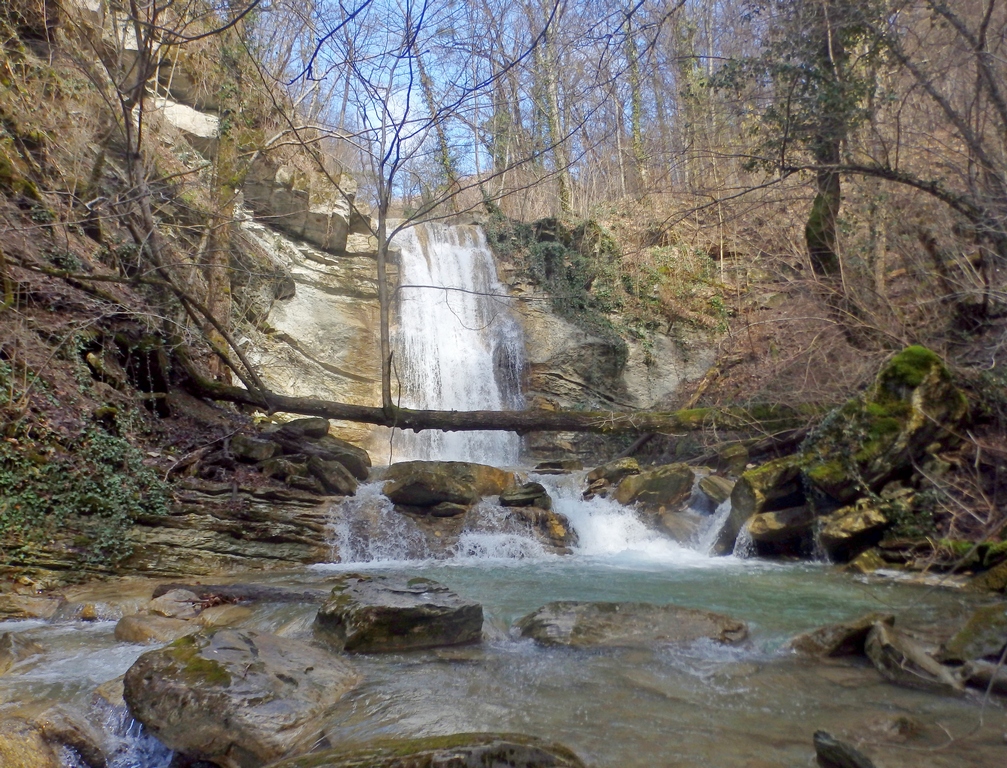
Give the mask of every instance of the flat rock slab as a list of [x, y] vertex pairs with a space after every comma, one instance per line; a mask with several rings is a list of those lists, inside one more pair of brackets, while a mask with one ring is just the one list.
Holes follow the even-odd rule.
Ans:
[[403, 740], [384, 740], [354, 749], [339, 749], [316, 753], [278, 763], [271, 768], [542, 768], [583, 768], [584, 764], [573, 752], [563, 746], [516, 734], [459, 734], [455, 735]]
[[867, 637], [875, 624], [880, 622], [890, 626], [894, 623], [894, 615], [874, 612], [847, 622], [824, 626], [795, 638], [790, 643], [791, 648], [797, 652], [805, 655], [827, 657], [838, 657], [864, 654]]
[[346, 574], [333, 589], [331, 597], [318, 612], [315, 622], [316, 631], [330, 643], [347, 651], [366, 653], [410, 650], [478, 642], [481, 638], [483, 615], [482, 606], [461, 597], [442, 584], [428, 579], [373, 575]]
[[163, 648], [141, 655], [124, 676], [124, 698], [133, 716], [147, 727], [162, 743], [190, 758], [210, 761], [224, 768], [255, 768], [274, 760], [307, 751], [321, 735], [323, 717], [338, 700], [358, 683], [359, 677], [346, 662], [320, 649], [294, 640], [257, 632], [224, 629], [187, 636]]
[[720, 614], [675, 606], [636, 603], [557, 601], [547, 605], [519, 620], [516, 626], [522, 636], [531, 638], [542, 645], [581, 647], [648, 647], [658, 644], [683, 644], [705, 639], [728, 644], [739, 643], [747, 637], [748, 629], [745, 623]]

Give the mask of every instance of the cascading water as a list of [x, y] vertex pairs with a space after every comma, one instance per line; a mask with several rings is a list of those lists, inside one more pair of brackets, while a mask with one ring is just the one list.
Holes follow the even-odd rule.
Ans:
[[[507, 410], [523, 407], [519, 383], [524, 362], [522, 332], [510, 309], [511, 300], [498, 278], [495, 263], [481, 230], [474, 226], [423, 223], [407, 229], [395, 236], [394, 245], [400, 249], [400, 287], [398, 293], [398, 321], [393, 333], [395, 371], [393, 385], [401, 386], [401, 406], [423, 409], [466, 410]], [[521, 440], [508, 432], [428, 432], [395, 434], [392, 447], [392, 460], [425, 459], [472, 461], [500, 466], [517, 464]]]

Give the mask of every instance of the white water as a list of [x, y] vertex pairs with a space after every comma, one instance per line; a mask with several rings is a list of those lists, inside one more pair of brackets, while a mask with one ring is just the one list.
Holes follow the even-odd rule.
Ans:
[[[498, 278], [493, 257], [479, 227], [425, 223], [406, 229], [393, 239], [401, 253], [397, 324], [393, 331], [394, 366], [393, 391], [400, 385], [400, 405], [413, 408], [455, 410], [505, 410], [523, 407], [519, 384], [524, 363], [522, 332], [510, 309], [511, 300]], [[521, 441], [516, 434], [504, 432], [428, 432], [395, 434], [392, 449], [393, 460], [426, 459], [471, 461], [501, 466], [517, 464]]]

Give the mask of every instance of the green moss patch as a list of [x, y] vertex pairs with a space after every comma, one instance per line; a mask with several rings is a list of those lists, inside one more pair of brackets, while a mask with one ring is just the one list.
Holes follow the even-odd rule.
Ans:
[[229, 686], [231, 682], [231, 676], [223, 666], [214, 660], [208, 659], [200, 655], [200, 648], [193, 636], [187, 636], [175, 641], [167, 647], [167, 651], [176, 662], [180, 665], [182, 673], [188, 682], [205, 684], [213, 686]]

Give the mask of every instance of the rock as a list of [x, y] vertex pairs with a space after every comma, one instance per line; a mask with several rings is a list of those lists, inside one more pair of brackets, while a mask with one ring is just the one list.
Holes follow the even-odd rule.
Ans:
[[879, 549], [873, 548], [863, 552], [855, 557], [845, 566], [845, 570], [852, 573], [865, 574], [873, 573], [880, 569], [893, 567], [891, 563], [887, 562], [883, 557]]
[[956, 440], [953, 433], [967, 411], [967, 401], [961, 391], [953, 384], [951, 374], [936, 354], [920, 346], [911, 346], [896, 355], [887, 362], [863, 397], [853, 399], [831, 414], [807, 439], [802, 450], [805, 474], [810, 483], [839, 502], [848, 504], [868, 491], [877, 493], [892, 479], [911, 470], [914, 464], [921, 462], [935, 442], [945, 447]]
[[57, 705], [46, 710], [35, 720], [35, 724], [46, 741], [54, 745], [64, 745], [73, 749], [89, 768], [106, 768], [109, 755], [105, 748], [103, 734], [84, 717], [63, 705]]
[[254, 463], [273, 458], [281, 449], [276, 443], [266, 440], [251, 437], [236, 433], [230, 440], [230, 449], [233, 455], [240, 460]]
[[202, 602], [214, 603], [263, 602], [290, 603], [322, 603], [330, 596], [328, 590], [279, 587], [265, 584], [251, 583], [219, 584], [188, 584], [167, 583], [156, 586], [153, 592], [154, 598], [177, 589], [185, 589], [197, 595]]
[[855, 505], [841, 508], [825, 518], [824, 524], [819, 533], [820, 544], [833, 561], [846, 561], [860, 552], [877, 544], [885, 530], [889, 527], [889, 521], [870, 499], [861, 499]]
[[4, 674], [14, 665], [24, 660], [43, 653], [44, 649], [38, 644], [22, 636], [17, 632], [5, 632], [0, 637], [0, 675]]
[[121, 642], [149, 644], [153, 643], [166, 644], [195, 633], [200, 630], [200, 625], [179, 619], [148, 615], [133, 615], [122, 618], [116, 625], [114, 632], [115, 639]]
[[1007, 592], [1007, 562], [1004, 562], [977, 576], [972, 579], [969, 584], [969, 589], [975, 591]]
[[521, 636], [531, 638], [542, 645], [581, 647], [650, 647], [656, 644], [683, 644], [706, 638], [725, 644], [737, 644], [747, 637], [748, 630], [744, 623], [719, 614], [676, 606], [633, 603], [557, 601], [550, 603], [520, 619], [515, 625]]
[[727, 446], [717, 452], [717, 458], [715, 463], [716, 469], [737, 477], [744, 473], [749, 462], [750, 458], [749, 451], [743, 444], [736, 443]]
[[411, 461], [393, 464], [386, 472], [383, 492], [393, 503], [415, 506], [431, 506], [444, 502], [466, 505], [474, 504], [482, 497], [500, 494], [517, 483], [513, 473], [485, 465], [463, 462]]
[[464, 515], [469, 511], [470, 507], [466, 505], [449, 502], [442, 502], [431, 507], [419, 507], [420, 511], [426, 510], [434, 517], [442, 518], [457, 517]]
[[713, 554], [724, 555], [732, 553], [738, 534], [745, 523], [753, 516], [765, 512], [794, 507], [805, 503], [800, 476], [800, 467], [797, 459], [788, 456], [765, 463], [761, 466], [743, 473], [731, 492], [731, 511], [712, 548]]
[[578, 459], [569, 459], [565, 460], [558, 460], [542, 461], [535, 465], [534, 472], [541, 474], [567, 474], [574, 471], [578, 471], [583, 469], [583, 463]]
[[910, 639], [883, 623], [876, 623], [870, 630], [865, 645], [865, 653], [885, 679], [896, 684], [942, 694], [962, 694], [964, 686], [951, 670], [938, 662]]
[[613, 496], [620, 504], [627, 505], [636, 503], [646, 508], [654, 509], [662, 506], [669, 510], [684, 503], [690, 497], [695, 476], [693, 470], [685, 464], [672, 464], [654, 468], [635, 475], [628, 476], [621, 480]]
[[759, 554], [771, 554], [794, 553], [811, 540], [815, 519], [813, 511], [807, 505], [769, 512], [764, 512], [753, 516], [744, 524]]
[[962, 676], [967, 684], [984, 692], [988, 690], [999, 695], [1007, 696], [1007, 668], [1000, 664], [983, 661], [969, 661], [962, 667]]
[[890, 626], [894, 624], [894, 615], [873, 612], [850, 621], [825, 626], [794, 638], [789, 645], [794, 651], [806, 655], [824, 657], [838, 657], [864, 654], [867, 637], [874, 625], [879, 622]]
[[53, 598], [37, 597], [14, 594], [1, 594], [0, 599], [0, 620], [17, 619], [37, 619], [48, 620], [52, 618], [65, 600], [61, 598]]
[[237, 605], [225, 605], [212, 606], [201, 611], [195, 621], [201, 626], [207, 628], [232, 627], [250, 618], [254, 614], [248, 607]]
[[347, 496], [351, 496], [356, 493], [357, 485], [357, 480], [340, 461], [326, 461], [316, 456], [311, 456], [308, 460], [307, 466], [310, 473], [319, 480], [325, 491], [332, 494]]
[[103, 702], [113, 707], [125, 707], [125, 703], [123, 699], [123, 675], [105, 682], [96, 687], [93, 693], [93, 699], [98, 703]]
[[1007, 604], [1002, 603], [981, 608], [974, 612], [963, 628], [950, 639], [942, 648], [938, 657], [941, 662], [959, 663], [987, 658], [995, 660], [999, 658], [1007, 642]]
[[38, 730], [23, 720], [9, 718], [0, 720], [0, 765], [4, 768], [60, 768], [61, 764], [54, 752]]
[[304, 438], [319, 439], [329, 434], [330, 424], [327, 419], [319, 417], [309, 417], [292, 420], [284, 423], [276, 430], [278, 437], [303, 439]]
[[478, 642], [481, 638], [483, 613], [481, 605], [464, 599], [443, 585], [425, 578], [408, 579], [392, 576], [349, 574], [340, 578], [329, 599], [318, 612], [315, 621], [316, 631], [334, 646], [347, 651], [366, 653], [409, 650]]
[[535, 482], [530, 482], [523, 485], [506, 490], [499, 495], [499, 503], [506, 507], [536, 507], [547, 510], [552, 508], [552, 501], [542, 484]]
[[481, 734], [475, 733], [411, 739], [379, 740], [362, 747], [324, 751], [278, 763], [270, 768], [382, 768], [481, 768], [485, 767], [532, 768], [583, 768], [583, 764], [575, 754], [563, 746], [527, 736], [512, 734]]
[[251, 631], [220, 629], [185, 637], [164, 648], [142, 654], [124, 676], [124, 697], [132, 714], [162, 743], [192, 759], [209, 761], [224, 768], [251, 768], [310, 749], [321, 735], [324, 714], [359, 681], [359, 677], [345, 661], [299, 641]]
[[717, 475], [709, 475], [699, 480], [699, 489], [712, 501], [715, 506], [718, 506], [731, 497], [735, 482], [727, 478]]
[[179, 619], [189, 619], [195, 617], [200, 610], [195, 605], [201, 601], [196, 594], [188, 590], [182, 589], [176, 589], [167, 592], [151, 600], [147, 605], [145, 610], [156, 616]]
[[277, 457], [268, 459], [262, 462], [258, 465], [263, 473], [266, 477], [284, 480], [294, 477], [306, 477], [308, 472], [305, 457], [301, 456], [302, 461], [298, 461], [291, 457]]
[[588, 486], [598, 481], [603, 481], [607, 484], [617, 484], [627, 476], [639, 474], [641, 470], [638, 461], [630, 456], [612, 461], [591, 470], [585, 478]]
[[850, 745], [836, 739], [825, 731], [816, 731], [813, 738], [818, 764], [824, 768], [875, 768], [874, 763], [859, 751]]
[[553, 549], [560, 554], [569, 554], [572, 546], [576, 545], [578, 540], [576, 533], [570, 526], [569, 521], [565, 516], [552, 510], [534, 507], [514, 507], [509, 515], [509, 519], [518, 521], [528, 526], [534, 536], [547, 546]]
[[272, 434], [272, 439], [279, 444], [286, 454], [301, 455], [308, 457], [313, 456], [325, 461], [336, 461], [343, 465], [356, 479], [362, 481], [366, 480], [370, 472], [371, 460], [367, 452], [353, 444], [330, 435], [325, 435], [316, 439], [309, 439], [288, 434], [281, 430]]
[[220, 129], [220, 120], [217, 116], [201, 112], [187, 105], [161, 97], [155, 97], [152, 101], [153, 110], [152, 114], [160, 117], [180, 131], [192, 147], [205, 156], [212, 155], [215, 150]]
[[704, 518], [689, 509], [682, 509], [669, 512], [662, 512], [659, 508], [655, 521], [659, 529], [676, 541], [686, 544], [695, 539], [696, 535], [703, 524]]

